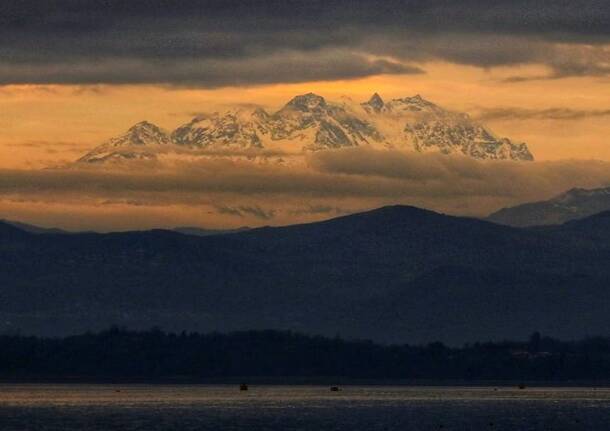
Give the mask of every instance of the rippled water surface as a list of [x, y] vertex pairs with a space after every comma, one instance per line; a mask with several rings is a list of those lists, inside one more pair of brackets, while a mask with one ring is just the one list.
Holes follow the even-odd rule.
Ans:
[[82, 430], [246, 430], [478, 430], [610, 430], [610, 390], [587, 388], [527, 388], [523, 390], [508, 388], [382, 387], [346, 386], [339, 392], [330, 392], [328, 387], [300, 386], [255, 386], [241, 393], [236, 386], [94, 385], [0, 385], [0, 430], [55, 430], [59, 431]]

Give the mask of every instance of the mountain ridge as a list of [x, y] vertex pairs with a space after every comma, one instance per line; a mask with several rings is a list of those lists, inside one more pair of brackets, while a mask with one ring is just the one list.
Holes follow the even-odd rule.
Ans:
[[604, 187], [595, 189], [573, 188], [547, 200], [526, 203], [511, 207], [503, 208], [489, 215], [486, 220], [501, 224], [519, 227], [562, 224], [572, 220], [581, 219], [601, 212], [610, 210], [610, 187]]
[[133, 126], [125, 133], [95, 148], [77, 161], [84, 163], [94, 163], [127, 160], [152, 160], [163, 152], [197, 151], [223, 153], [246, 151], [254, 152], [245, 159], [266, 158], [263, 151], [276, 151], [286, 155], [270, 158], [279, 163], [285, 163], [291, 158], [302, 156], [308, 152], [364, 146], [382, 149], [391, 148], [417, 152], [436, 151], [446, 154], [458, 153], [478, 159], [503, 159], [525, 161], [534, 160], [526, 144], [517, 144], [506, 138], [498, 138], [484, 126], [470, 119], [469, 115], [446, 110], [418, 95], [384, 101], [377, 92], [365, 103], [331, 102], [312, 92], [293, 97], [279, 110], [269, 113], [261, 107], [247, 108], [242, 107], [232, 108], [222, 113], [217, 112], [198, 116], [169, 132], [147, 121], [143, 121]]
[[471, 218], [449, 216], [413, 207], [392, 206], [313, 223], [281, 227], [265, 227], [239, 232], [200, 237], [163, 230], [101, 234], [35, 235], [12, 228], [5, 236], [0, 224], [0, 283], [3, 300], [0, 306], [0, 331], [19, 329], [23, 332], [52, 335], [102, 329], [113, 323], [136, 329], [160, 326], [167, 330], [227, 331], [249, 329], [285, 329], [390, 342], [428, 342], [436, 340], [457, 344], [474, 340], [525, 337], [534, 330], [573, 337], [594, 333], [610, 323], [608, 317], [610, 270], [607, 265], [610, 249], [601, 233], [610, 229], [594, 222], [581, 224], [577, 230], [560, 227], [544, 230], [520, 229]]

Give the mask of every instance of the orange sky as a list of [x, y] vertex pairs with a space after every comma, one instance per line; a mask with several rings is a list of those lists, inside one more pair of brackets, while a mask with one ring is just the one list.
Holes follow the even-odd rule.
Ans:
[[223, 88], [211, 90], [141, 85], [76, 86], [62, 85], [43, 86], [29, 85], [0, 87], [0, 167], [42, 167], [74, 159], [95, 145], [124, 131], [134, 123], [146, 119], [170, 130], [187, 121], [196, 113], [223, 109], [224, 105], [239, 103], [256, 103], [275, 109], [297, 94], [313, 91], [333, 100], [345, 94], [357, 100], [366, 100], [375, 90], [385, 98], [408, 96], [418, 94], [447, 108], [467, 112], [475, 116], [486, 110], [518, 108], [529, 112], [562, 109], [580, 113], [577, 119], [520, 118], [495, 118], [485, 122], [497, 134], [528, 143], [537, 160], [553, 160], [570, 158], [610, 160], [610, 146], [607, 141], [610, 131], [610, 115], [586, 115], [591, 112], [610, 110], [610, 79], [598, 77], [584, 77], [516, 82], [502, 82], [509, 76], [540, 76], [546, 72], [543, 66], [479, 68], [440, 63], [422, 65], [427, 74], [376, 76], [358, 80], [271, 85], [237, 88]]
[[[610, 187], [610, 11], [597, 0], [549, 3], [520, 0], [449, 2], [350, 0], [298, 1], [146, 1], [147, 7], [119, 0], [69, 2], [66, 6], [43, 0], [32, 2], [2, 2], [0, 15], [0, 218], [77, 230], [118, 230], [193, 225], [214, 228], [287, 224], [318, 220], [390, 204], [412, 205], [456, 215], [484, 216], [503, 207], [550, 198], [574, 187]], [[314, 92], [333, 102], [345, 95], [360, 103], [376, 92], [386, 99], [419, 95], [446, 109], [468, 113], [498, 136], [527, 144], [536, 162], [495, 161], [361, 147], [307, 154], [297, 166], [249, 163], [233, 158], [167, 158], [167, 164], [152, 160], [123, 165], [70, 163], [144, 119], [170, 131], [200, 114], [221, 111], [235, 104], [260, 104], [273, 113], [296, 95]]]
[[[420, 64], [425, 74], [375, 76], [356, 80], [220, 88], [212, 90], [148, 85], [114, 85], [92, 86], [56, 85], [22, 85], [0, 86], [0, 160], [2, 196], [0, 200], [0, 217], [48, 226], [79, 230], [118, 230], [191, 225], [215, 228], [285, 224], [317, 220], [388, 204], [409, 204], [455, 214], [482, 216], [501, 207], [553, 196], [572, 187], [598, 187], [610, 184], [610, 164], [589, 161], [593, 159], [610, 162], [610, 78], [592, 76], [513, 82], [504, 81], [511, 76], [545, 76], [549, 71], [543, 66], [481, 68], [442, 63]], [[148, 120], [170, 130], [190, 120], [197, 113], [221, 110], [235, 103], [257, 103], [274, 111], [295, 95], [313, 91], [333, 101], [344, 95], [363, 102], [375, 91], [386, 99], [419, 94], [443, 107], [489, 118], [484, 122], [498, 135], [526, 142], [538, 161], [533, 164], [508, 162], [495, 165], [460, 162], [449, 166], [443, 159], [425, 158], [403, 163], [426, 163], [432, 171], [444, 173], [442, 178], [416, 180], [359, 176], [329, 176], [328, 172], [307, 173], [259, 172], [257, 168], [245, 178], [242, 167], [217, 167], [182, 178], [166, 177], [176, 186], [161, 189], [149, 180], [160, 175], [147, 173], [127, 179], [90, 173], [82, 176], [59, 170], [39, 170], [73, 161], [98, 144], [121, 133], [139, 121]], [[271, 184], [270, 191], [248, 192], [251, 182]], [[294, 181], [294, 190], [274, 191], [273, 183]], [[338, 190], [329, 194], [319, 185], [326, 182]], [[202, 185], [183, 193], [182, 184]], [[218, 180], [217, 189], [208, 189], [206, 184]], [[76, 187], [71, 184], [82, 180], [84, 185]], [[564, 162], [567, 158], [584, 160]]]

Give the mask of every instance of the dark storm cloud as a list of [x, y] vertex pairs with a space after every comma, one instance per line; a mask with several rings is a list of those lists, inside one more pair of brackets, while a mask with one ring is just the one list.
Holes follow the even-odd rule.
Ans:
[[381, 59], [371, 60], [362, 55], [339, 51], [319, 51], [310, 55], [294, 52], [278, 53], [264, 57], [237, 59], [213, 59], [201, 60], [195, 59], [174, 63], [167, 62], [150, 65], [143, 59], [126, 60], [120, 59], [109, 59], [93, 63], [70, 63], [54, 65], [50, 68], [46, 67], [33, 68], [29, 65], [0, 65], [0, 82], [7, 84], [34, 83], [53, 83], [68, 84], [77, 82], [83, 84], [171, 83], [175, 85], [215, 87], [219, 86], [300, 82], [321, 79], [325, 80], [353, 78], [389, 73], [423, 73], [419, 68]]
[[[610, 9], [605, 1], [583, 1], [467, 0], [458, 2], [445, 0], [376, 1], [370, 0], [270, 0], [262, 1], [232, 0], [204, 1], [182, 0], [3, 0], [0, 6], [0, 83], [34, 82], [39, 83], [157, 83], [211, 86], [349, 78], [387, 73], [411, 73], [420, 71], [411, 62], [438, 59], [480, 66], [537, 62], [547, 63], [557, 76], [594, 73], [607, 74], [608, 53], [599, 47], [610, 40]], [[557, 43], [582, 51], [571, 55]], [[378, 56], [391, 56], [396, 62]]]

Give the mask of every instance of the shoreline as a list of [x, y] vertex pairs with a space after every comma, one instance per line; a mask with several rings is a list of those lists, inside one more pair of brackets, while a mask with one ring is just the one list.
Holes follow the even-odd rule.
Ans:
[[403, 379], [355, 379], [336, 377], [318, 377], [314, 378], [280, 377], [275, 378], [261, 377], [204, 378], [198, 379], [190, 377], [186, 378], [175, 377], [171, 378], [101, 378], [85, 377], [61, 378], [45, 376], [45, 377], [10, 378], [4, 377], [0, 378], [0, 385], [19, 384], [39, 384], [80, 385], [84, 384], [99, 385], [150, 385], [154, 386], [177, 385], [189, 386], [194, 385], [237, 385], [245, 383], [251, 386], [372, 386], [399, 387], [449, 387], [490, 388], [490, 387], [519, 389], [521, 385], [526, 388], [610, 388], [610, 380], [596, 381], [587, 380], [551, 381], [524, 380], [520, 381], [510, 380], [479, 380], [475, 381], [418, 379], [419, 380]]

